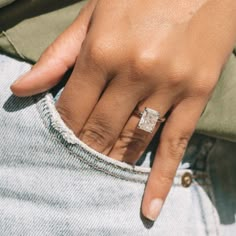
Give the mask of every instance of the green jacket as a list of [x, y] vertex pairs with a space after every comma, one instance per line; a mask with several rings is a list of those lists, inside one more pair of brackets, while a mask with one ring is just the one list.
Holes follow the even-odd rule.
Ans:
[[[0, 9], [0, 51], [11, 56], [33, 63], [37, 61], [40, 55], [45, 49], [74, 19], [78, 14], [79, 11], [86, 1], [64, 0], [65, 1], [51, 0], [46, 1], [38, 0], [33, 0], [29, 1], [25, 0], [19, 0], [10, 5]], [[235, 50], [232, 54], [221, 75], [221, 77], [213, 94], [204, 111], [198, 124], [196, 131], [214, 137], [236, 142], [236, 47]]]

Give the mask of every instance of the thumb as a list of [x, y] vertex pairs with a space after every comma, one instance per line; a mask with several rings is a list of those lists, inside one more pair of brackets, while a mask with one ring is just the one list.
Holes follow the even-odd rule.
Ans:
[[33, 66], [31, 70], [22, 76], [11, 85], [11, 89], [14, 94], [18, 96], [29, 96], [46, 91], [57, 84], [62, 78], [66, 71], [74, 65], [77, 57], [80, 51], [81, 46], [84, 39], [86, 35], [90, 20], [92, 14], [96, 4], [97, 0], [90, 0], [80, 12], [79, 16], [75, 20], [45, 51], [41, 56], [38, 62]]

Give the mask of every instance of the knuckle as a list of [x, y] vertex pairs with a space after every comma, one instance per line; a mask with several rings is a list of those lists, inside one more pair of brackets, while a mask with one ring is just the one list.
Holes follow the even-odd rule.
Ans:
[[89, 43], [87, 47], [86, 54], [89, 60], [94, 62], [101, 63], [106, 62], [114, 53], [114, 49], [113, 45], [107, 37], [99, 39], [100, 38], [98, 38]]
[[102, 46], [101, 46], [98, 41], [97, 43], [96, 41], [92, 43], [91, 44], [87, 50], [87, 55], [90, 61], [98, 62], [102, 61], [105, 56], [104, 53]]
[[133, 65], [136, 72], [137, 73], [145, 76], [146, 75], [148, 76], [152, 74], [153, 73], [153, 69], [157, 66], [158, 60], [157, 55], [154, 54], [154, 53], [147, 51], [142, 51], [144, 52], [139, 52], [136, 56], [133, 62]]
[[39, 61], [43, 61], [43, 60], [47, 61], [47, 64], [51, 66], [55, 66], [65, 69], [63, 70], [67, 70], [70, 62], [69, 61], [66, 57], [61, 56], [61, 53], [59, 53], [60, 43], [59, 37], [56, 41], [49, 46], [48, 47], [41, 56], [39, 60]]
[[199, 70], [198, 69], [197, 76], [200, 80], [202, 80], [217, 79], [219, 76], [219, 72], [221, 71], [213, 69], [209, 67], [210, 68], [203, 68]]
[[81, 127], [81, 123], [77, 120], [73, 119], [74, 115], [72, 114], [70, 110], [63, 105], [59, 104], [57, 104], [56, 107], [57, 110], [60, 115], [60, 116], [63, 121], [67, 126], [68, 127], [78, 136], [78, 131], [80, 128]]
[[210, 86], [204, 82], [205, 83], [200, 82], [196, 82], [198, 83], [195, 83], [195, 85], [191, 92], [193, 94], [196, 96], [201, 97], [205, 97], [209, 95], [212, 89], [211, 86]]
[[146, 146], [147, 141], [146, 140], [146, 136], [144, 135], [140, 135], [136, 132], [132, 131], [127, 130], [129, 131], [124, 131], [120, 136], [120, 138], [119, 138], [122, 144], [121, 148], [124, 149], [129, 149], [129, 152], [140, 152], [140, 150], [144, 150]]
[[95, 117], [90, 119], [84, 128], [81, 133], [82, 139], [84, 142], [93, 147], [98, 147], [100, 151], [101, 151], [112, 145], [114, 141], [114, 132], [111, 131], [113, 130], [103, 118], [96, 116], [96, 119]]
[[161, 186], [171, 186], [173, 182], [174, 176], [171, 174], [165, 173], [161, 173], [159, 177], [158, 176], [158, 180]]
[[212, 71], [208, 70], [199, 70], [197, 74], [196, 72], [195, 79], [195, 83], [193, 83], [194, 88], [193, 89], [194, 94], [200, 96], [207, 96], [212, 92], [217, 81], [219, 77], [219, 73]]
[[86, 128], [82, 133], [82, 140], [87, 144], [92, 146], [96, 144], [96, 146], [103, 147], [105, 148], [107, 145], [106, 139], [104, 134], [99, 131], [99, 129], [95, 128]]
[[51, 66], [58, 64], [57, 65], [57, 66], [61, 66], [60, 67], [65, 65], [66, 64], [62, 58], [57, 56], [58, 57], [54, 57], [58, 54], [57, 52], [57, 48], [55, 44], [56, 43], [53, 43], [49, 46], [48, 46], [42, 55], [41, 54], [40, 61], [46, 60]]
[[205, 96], [209, 95], [214, 88], [215, 85], [219, 77], [220, 73], [220, 71], [213, 68], [209, 66], [209, 68], [205, 67], [201, 68], [196, 68], [191, 61], [183, 60], [185, 59], [180, 59], [179, 61], [175, 62], [170, 66], [168, 80], [169, 80], [169, 84], [171, 87], [175, 87], [181, 85], [188, 85], [187, 90], [190, 94], [192, 97], [192, 95], [197, 96]]
[[54, 43], [51, 44], [51, 45], [47, 47], [43, 55], [41, 56], [53, 57], [54, 56], [56, 52], [56, 48]]
[[185, 63], [178, 62], [176, 63], [175, 63], [171, 66], [169, 78], [169, 82], [171, 86], [177, 86], [181, 84], [186, 82], [187, 81], [192, 77], [193, 73], [190, 66], [183, 64]]
[[170, 158], [174, 161], [178, 161], [179, 162], [181, 161], [184, 154], [186, 150], [190, 137], [190, 135], [186, 134], [188, 135], [182, 135], [178, 137], [168, 137], [167, 139], [168, 151], [170, 155], [169, 158]]

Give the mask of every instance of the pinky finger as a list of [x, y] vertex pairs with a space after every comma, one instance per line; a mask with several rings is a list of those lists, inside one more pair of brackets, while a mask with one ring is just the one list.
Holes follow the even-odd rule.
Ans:
[[146, 186], [142, 203], [142, 212], [145, 217], [151, 221], [155, 221], [159, 214], [162, 208], [164, 202], [172, 185], [175, 174], [178, 167], [181, 161], [187, 146], [189, 140], [193, 133], [198, 120], [205, 106], [207, 101], [201, 99], [193, 98], [189, 98], [179, 103], [173, 110], [166, 123], [162, 132], [160, 141], [156, 156]]

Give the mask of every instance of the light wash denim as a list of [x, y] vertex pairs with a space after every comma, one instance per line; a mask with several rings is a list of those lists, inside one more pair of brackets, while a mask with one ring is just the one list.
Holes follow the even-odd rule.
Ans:
[[[0, 55], [0, 236], [81, 236], [85, 235], [108, 236], [118, 236], [122, 235], [141, 236], [151, 235], [156, 236], [198, 236], [213, 235], [232, 236], [236, 234], [236, 144], [198, 134], [194, 134], [183, 160], [179, 167], [172, 187], [159, 218], [154, 224], [141, 217], [140, 210], [143, 193], [157, 143], [155, 138], [147, 151], [134, 166], [114, 160], [93, 150], [75, 137], [71, 130], [66, 127], [56, 110], [54, 104], [58, 96], [53, 96], [51, 92], [27, 98], [18, 98], [12, 95], [9, 86], [20, 75], [31, 68], [28, 64]], [[188, 173], [188, 182], [184, 177]]]

